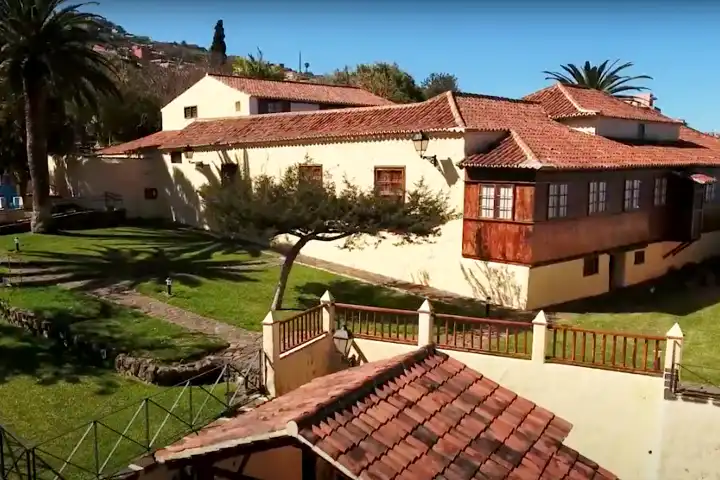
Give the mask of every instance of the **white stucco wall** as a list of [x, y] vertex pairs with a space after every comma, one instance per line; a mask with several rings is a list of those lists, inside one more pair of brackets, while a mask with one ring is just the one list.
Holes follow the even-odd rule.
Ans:
[[[115, 158], [103, 158], [93, 157], [77, 158], [73, 157], [59, 158], [49, 157], [50, 182], [53, 193], [65, 197], [84, 197], [99, 198], [107, 192], [121, 195], [128, 217], [167, 217], [169, 213], [170, 203], [177, 203], [176, 196], [174, 183], [167, 177], [167, 168], [158, 154], [154, 157], [136, 158], [119, 157]], [[145, 199], [145, 188], [158, 188], [158, 198], [154, 200]], [[94, 208], [101, 208], [102, 200], [84, 206]]]
[[[191, 123], [196, 119], [185, 119], [184, 112], [184, 107], [197, 106], [198, 114], [197, 118], [201, 119], [240, 116], [245, 116], [256, 112], [251, 111], [250, 96], [232, 88], [212, 77], [206, 76], [161, 109], [163, 130], [179, 130]], [[236, 110], [236, 102], [240, 102], [240, 110]]]
[[670, 141], [679, 139], [680, 124], [646, 122], [605, 117], [581, 117], [558, 120], [562, 123], [574, 129], [582, 132], [611, 138], [634, 139], [638, 139], [638, 126], [641, 122], [645, 124], [645, 139], [653, 141]]
[[660, 461], [657, 466], [657, 479], [662, 480], [715, 480], [720, 479], [720, 406], [709, 401], [705, 402], [697, 402], [678, 400], [664, 402], [662, 406], [663, 414], [662, 432], [663, 442]]
[[[431, 190], [449, 193], [451, 205], [458, 213], [462, 213], [464, 189], [463, 172], [454, 165], [465, 156], [466, 145], [460, 134], [435, 137], [430, 140], [427, 155], [438, 155], [442, 172], [428, 162], [419, 158], [410, 138], [387, 138], [352, 142], [235, 149], [220, 151], [195, 151], [191, 161], [184, 159], [182, 164], [169, 164], [169, 155], [164, 156], [171, 177], [196, 189], [209, 181], [218, 181], [221, 163], [226, 162], [237, 163], [252, 176], [260, 174], [280, 175], [291, 165], [308, 162], [322, 165], [325, 178], [332, 178], [339, 184], [345, 177], [363, 188], [372, 188], [374, 183], [374, 167], [404, 167], [406, 172], [406, 188], [411, 189], [422, 178]], [[366, 248], [350, 251], [341, 249], [343, 242], [312, 242], [303, 248], [303, 254], [309, 256], [405, 281], [431, 286], [459, 294], [485, 299], [489, 295], [494, 302], [523, 306], [527, 293], [528, 267], [472, 260], [461, 258], [462, 220], [455, 220], [444, 226], [441, 235], [430, 243], [399, 246], [391, 239], [377, 246], [371, 237], [360, 243]], [[171, 200], [170, 204], [173, 212], [185, 212], [190, 215], [174, 215], [174, 220], [191, 224], [203, 224], [192, 208], [185, 208]], [[473, 136], [474, 149], [496, 138], [497, 133]], [[488, 279], [502, 283], [499, 288], [488, 283]], [[199, 169], [195, 165], [200, 162], [207, 165]], [[278, 241], [293, 241], [290, 237]]]

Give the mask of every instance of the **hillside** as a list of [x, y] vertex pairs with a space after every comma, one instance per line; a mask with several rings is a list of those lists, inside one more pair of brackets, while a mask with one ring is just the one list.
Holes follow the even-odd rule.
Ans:
[[[117, 55], [121, 58], [141, 63], [149, 62], [165, 67], [169, 66], [196, 65], [206, 67], [209, 55], [209, 49], [203, 46], [182, 42], [162, 42], [156, 41], [147, 36], [137, 35], [126, 31], [122, 26], [118, 25], [107, 19], [102, 18], [101, 23], [104, 31], [111, 40], [111, 47], [106, 50], [108, 54]], [[316, 76], [309, 72], [299, 73], [283, 64], [279, 64], [285, 71], [287, 80], [311, 79]], [[236, 57], [235, 55], [228, 55], [228, 66], [232, 64]], [[209, 35], [208, 43], [212, 39]]]

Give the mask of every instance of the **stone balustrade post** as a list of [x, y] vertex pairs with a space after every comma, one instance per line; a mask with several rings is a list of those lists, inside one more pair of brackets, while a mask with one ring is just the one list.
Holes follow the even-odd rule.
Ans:
[[667, 371], [677, 370], [677, 366], [681, 364], [684, 339], [684, 335], [678, 323], [675, 323], [666, 334], [666, 346], [664, 364], [664, 369]]
[[268, 394], [271, 398], [276, 396], [275, 375], [275, 370], [280, 354], [280, 331], [276, 312], [270, 310], [262, 322], [263, 342], [262, 341], [263, 349], [263, 369], [262, 374]]
[[418, 310], [418, 346], [423, 347], [435, 343], [433, 338], [434, 324], [434, 317], [432, 305], [427, 298], [425, 300]]
[[336, 328], [336, 324], [335, 309], [334, 298], [328, 289], [320, 299], [320, 303], [323, 307], [322, 317], [323, 321], [323, 331], [333, 333]]
[[532, 321], [533, 328], [533, 332], [531, 356], [531, 361], [544, 364], [546, 355], [546, 340], [548, 328], [548, 324], [546, 316], [542, 309]]

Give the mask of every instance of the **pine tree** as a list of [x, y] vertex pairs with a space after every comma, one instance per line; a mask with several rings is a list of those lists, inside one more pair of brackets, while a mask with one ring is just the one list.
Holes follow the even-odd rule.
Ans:
[[212, 44], [210, 48], [211, 62], [212, 66], [220, 66], [225, 65], [227, 59], [225, 37], [223, 22], [223, 20], [218, 20], [214, 28], [214, 34]]

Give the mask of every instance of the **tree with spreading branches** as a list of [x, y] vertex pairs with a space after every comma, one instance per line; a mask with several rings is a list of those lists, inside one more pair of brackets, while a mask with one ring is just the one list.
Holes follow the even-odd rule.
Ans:
[[450, 91], [455, 92], [459, 91], [458, 80], [455, 75], [447, 73], [432, 73], [420, 84], [424, 95], [428, 99], [440, 94]]
[[0, 0], [0, 76], [6, 78], [12, 91], [23, 98], [27, 160], [32, 181], [33, 209], [30, 228], [36, 233], [47, 232], [51, 227], [51, 205], [49, 195], [49, 172], [47, 154], [47, 100], [55, 93], [61, 93], [56, 97], [80, 105], [96, 106], [99, 97], [120, 95], [115, 82], [115, 71], [107, 57], [95, 49], [96, 45], [107, 46], [110, 42], [101, 25], [101, 17], [80, 11], [86, 4], [67, 4], [67, 0]]
[[365, 190], [345, 179], [339, 187], [329, 178], [308, 177], [297, 166], [289, 167], [280, 177], [261, 175], [251, 178], [246, 174], [239, 173], [232, 179], [207, 185], [201, 191], [210, 228], [224, 236], [237, 239], [258, 238], [268, 242], [280, 236], [289, 235], [297, 240], [286, 253], [271, 305], [272, 310], [281, 309], [287, 282], [294, 262], [305, 245], [312, 241], [328, 242], [344, 240], [343, 249], [363, 247], [363, 238], [374, 238], [377, 243], [392, 237], [400, 244], [427, 242], [439, 235], [441, 226], [458, 216], [450, 209], [447, 194], [430, 191], [422, 181], [407, 192]]
[[632, 68], [635, 64], [628, 62], [618, 65], [619, 60], [612, 62], [606, 60], [598, 65], [592, 65], [588, 60], [580, 67], [572, 64], [561, 65], [562, 72], [542, 71], [546, 75], [546, 80], [553, 80], [563, 84], [583, 86], [589, 88], [602, 91], [619, 98], [626, 98], [633, 97], [626, 92], [637, 92], [649, 90], [643, 86], [634, 85], [630, 83], [642, 80], [653, 80], [649, 75], [632, 76], [623, 74], [627, 69]]

